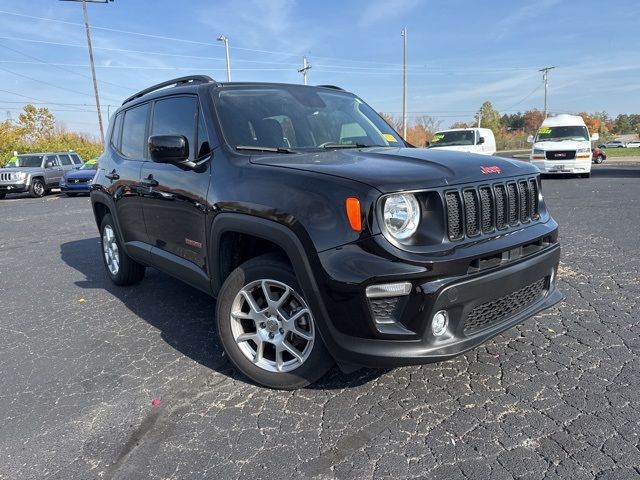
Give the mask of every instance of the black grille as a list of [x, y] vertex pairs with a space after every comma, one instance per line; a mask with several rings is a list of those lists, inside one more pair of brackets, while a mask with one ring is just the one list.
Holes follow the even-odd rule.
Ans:
[[576, 152], [575, 150], [571, 150], [567, 151], [546, 151], [546, 159], [555, 161], [570, 160], [575, 158]]
[[537, 181], [534, 178], [529, 181], [529, 191], [531, 214], [531, 218], [535, 220], [539, 218], [539, 197]]
[[475, 190], [465, 190], [463, 193], [465, 212], [465, 219], [467, 235], [472, 236], [479, 234], [479, 224], [478, 220], [479, 208], [477, 195]]
[[507, 206], [508, 202], [506, 190], [505, 186], [500, 184], [495, 186], [496, 214], [496, 226], [498, 229], [502, 229], [506, 227], [508, 223], [507, 216]]
[[383, 298], [374, 298], [369, 300], [372, 312], [373, 312], [375, 321], [379, 323], [388, 323], [394, 320], [394, 316], [399, 298], [397, 297], [387, 297]]
[[466, 318], [464, 330], [464, 334], [468, 335], [489, 327], [497, 323], [502, 321], [529, 306], [541, 298], [545, 283], [545, 279], [543, 278], [516, 291], [492, 301], [485, 303], [474, 308]]
[[525, 222], [529, 221], [530, 217], [530, 197], [529, 192], [528, 181], [519, 181], [519, 197], [520, 221]]
[[460, 198], [458, 192], [447, 192], [445, 196], [447, 207], [448, 229], [449, 239], [454, 240], [462, 238], [463, 234], [462, 217], [462, 207]]
[[506, 184], [500, 183], [475, 187], [463, 187], [457, 191], [446, 191], [445, 196], [447, 224], [447, 232], [450, 240], [459, 240], [466, 236], [471, 237], [516, 225], [539, 219], [538, 185], [536, 179], [520, 179]]
[[494, 228], [494, 205], [492, 201], [491, 190], [489, 186], [484, 186], [479, 188], [480, 201], [481, 207], [481, 227], [483, 232], [491, 232]]

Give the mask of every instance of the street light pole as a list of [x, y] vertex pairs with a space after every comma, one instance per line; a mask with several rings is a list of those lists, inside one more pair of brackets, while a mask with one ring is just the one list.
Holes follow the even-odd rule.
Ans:
[[407, 57], [407, 30], [405, 26], [401, 32], [403, 39], [403, 115], [403, 137], [406, 141], [407, 135], [407, 71], [406, 67]]
[[229, 47], [228, 38], [224, 35], [220, 35], [217, 39], [218, 41], [222, 41], [224, 43], [226, 56], [227, 76], [227, 81], [230, 82], [231, 80], [231, 73], [230, 60]]
[[546, 120], [548, 112], [547, 106], [548, 84], [548, 71], [557, 67], [553, 66], [551, 67], [546, 67], [539, 70], [541, 72], [543, 72], [544, 90], [544, 117]]
[[312, 67], [308, 62], [306, 57], [303, 57], [303, 67], [297, 71], [303, 74], [303, 81], [304, 85], [307, 85], [307, 73]]
[[86, 2], [97, 3], [107, 3], [114, 0], [62, 0], [65, 1], [81, 1], [82, 3], [85, 29], [87, 40], [89, 57], [93, 83], [94, 92], [96, 104], [100, 134], [101, 141], [104, 142], [104, 130], [101, 111], [98, 88], [93, 54], [91, 37], [89, 24], [87, 7]]

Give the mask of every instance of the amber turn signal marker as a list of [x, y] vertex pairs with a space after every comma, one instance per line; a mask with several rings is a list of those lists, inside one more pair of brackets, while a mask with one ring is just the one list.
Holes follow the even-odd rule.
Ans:
[[362, 231], [362, 224], [360, 202], [358, 198], [352, 197], [347, 197], [345, 204], [347, 216], [351, 227], [354, 231]]

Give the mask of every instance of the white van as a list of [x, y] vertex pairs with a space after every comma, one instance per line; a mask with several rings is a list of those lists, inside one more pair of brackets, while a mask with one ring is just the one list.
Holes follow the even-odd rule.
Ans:
[[492, 155], [496, 153], [496, 143], [494, 135], [491, 129], [483, 128], [467, 128], [465, 129], [452, 129], [436, 132], [432, 138], [428, 148], [436, 148], [446, 150], [451, 150], [481, 154]]
[[586, 178], [590, 177], [592, 158], [591, 141], [597, 141], [600, 135], [596, 133], [590, 136], [583, 117], [566, 114], [562, 114], [545, 119], [534, 138], [531, 134], [527, 139], [529, 143], [533, 143], [530, 159], [532, 164], [538, 168], [542, 174], [565, 174], [569, 173], [581, 175]]

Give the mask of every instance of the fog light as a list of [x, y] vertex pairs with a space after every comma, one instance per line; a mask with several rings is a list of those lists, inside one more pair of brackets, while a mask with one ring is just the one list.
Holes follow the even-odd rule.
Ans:
[[431, 326], [433, 335], [436, 336], [441, 336], [446, 332], [448, 324], [448, 314], [445, 310], [441, 310], [436, 313], [433, 317]]
[[410, 295], [412, 284], [409, 282], [402, 282], [400, 283], [393, 283], [373, 285], [366, 288], [366, 296], [370, 298], [393, 297]]

